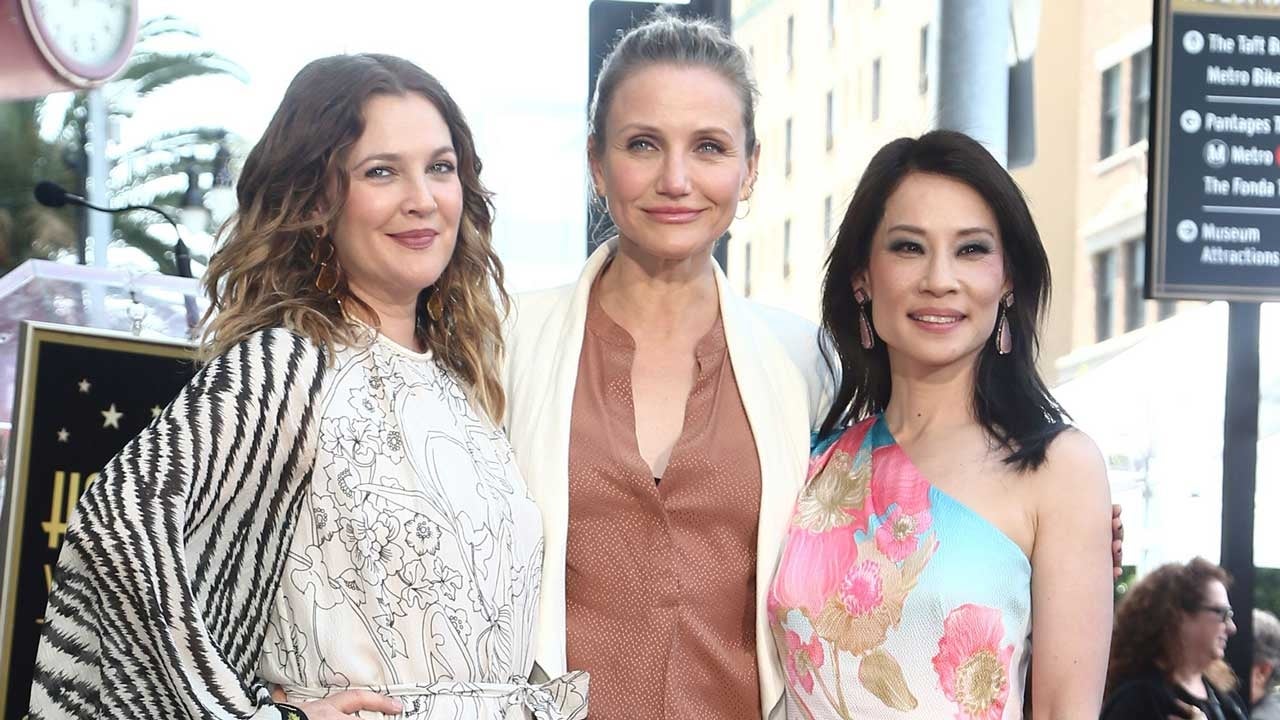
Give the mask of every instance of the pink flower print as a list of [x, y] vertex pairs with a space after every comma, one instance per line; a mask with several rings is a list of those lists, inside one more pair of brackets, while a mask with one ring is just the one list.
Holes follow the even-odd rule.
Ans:
[[812, 621], [817, 634], [836, 648], [861, 657], [884, 643], [890, 628], [898, 627], [906, 600], [936, 548], [936, 543], [926, 542], [900, 565], [890, 560], [868, 539], [858, 546], [858, 564], [851, 565], [840, 581], [838, 590], [830, 595], [822, 610]]
[[887, 513], [891, 505], [896, 504], [903, 512], [913, 515], [929, 508], [929, 484], [919, 473], [899, 445], [894, 444], [876, 449], [873, 453], [874, 463], [871, 486], [874, 510], [877, 515]]
[[926, 509], [914, 515], [907, 514], [899, 507], [894, 509], [877, 530], [875, 534], [877, 548], [894, 562], [901, 562], [918, 548], [921, 535], [931, 527], [931, 514]]
[[804, 643], [796, 632], [788, 630], [785, 634], [785, 643], [787, 651], [786, 660], [786, 669], [792, 685], [798, 685], [804, 689], [806, 693], [812, 693], [814, 688], [814, 675], [823, 665], [825, 661], [825, 656], [822, 644], [818, 636], [813, 634], [809, 643]]
[[775, 577], [769, 603], [771, 610], [800, 609], [806, 611], [809, 618], [815, 618], [859, 556], [853, 528], [848, 526], [836, 528], [822, 533], [818, 533], [792, 526]]
[[953, 609], [946, 618], [938, 652], [932, 660], [943, 694], [957, 705], [956, 720], [998, 720], [1002, 716], [1009, 692], [1009, 668], [1013, 652], [1013, 645], [1000, 646], [1004, 635], [1000, 611], [992, 608], [966, 604]]
[[840, 584], [839, 599], [848, 614], [853, 618], [863, 617], [880, 608], [884, 601], [884, 583], [879, 564], [869, 558], [851, 568]]

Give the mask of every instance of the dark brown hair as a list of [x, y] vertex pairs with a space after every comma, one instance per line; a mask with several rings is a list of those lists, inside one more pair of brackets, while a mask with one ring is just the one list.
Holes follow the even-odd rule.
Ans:
[[[1208, 583], [1216, 580], [1229, 587], [1232, 580], [1226, 570], [1197, 556], [1186, 564], [1172, 563], [1159, 566], [1130, 588], [1118, 606], [1113, 633], [1107, 679], [1107, 697], [1125, 680], [1155, 670], [1167, 675], [1180, 660], [1181, 649], [1178, 629], [1185, 615], [1200, 610], [1204, 602]], [[1232, 690], [1236, 682], [1229, 666], [1218, 660], [1204, 673], [1218, 689]]]
[[1051, 296], [1051, 275], [1046, 251], [1021, 191], [1005, 169], [977, 141], [956, 131], [936, 130], [915, 138], [900, 138], [885, 145], [871, 159], [848, 206], [827, 261], [822, 296], [822, 326], [831, 339], [831, 348], [822, 347], [829, 365], [838, 365], [840, 384], [820, 430], [824, 435], [837, 427], [883, 411], [889, 402], [892, 386], [887, 349], [881, 341], [869, 350], [861, 347], [853, 280], [868, 269], [873, 238], [890, 198], [905, 178], [915, 172], [944, 176], [969, 186], [982, 197], [996, 218], [1005, 257], [1005, 271], [1012, 284], [1014, 304], [1006, 310], [1012, 334], [1012, 352], [999, 355], [994, 331], [977, 358], [971, 407], [974, 418], [1005, 453], [1005, 461], [1020, 471], [1037, 469], [1044, 461], [1049, 443], [1066, 428], [1066, 414], [1050, 393], [1037, 370], [1038, 328]]
[[[497, 368], [501, 347], [499, 304], [505, 313], [509, 301], [503, 289], [503, 267], [491, 245], [493, 211], [489, 193], [480, 182], [481, 165], [469, 127], [460, 109], [436, 78], [402, 58], [376, 54], [330, 56], [307, 64], [293, 80], [262, 137], [248, 155], [237, 185], [238, 212], [221, 232], [221, 243], [202, 281], [212, 301], [205, 322], [202, 353], [206, 358], [221, 353], [258, 329], [283, 325], [323, 346], [358, 343], [357, 332], [343, 315], [342, 303], [355, 304], [371, 318], [377, 315], [341, 282], [331, 294], [317, 289], [318, 265], [312, 258], [317, 243], [332, 243], [325, 235], [342, 212], [350, 181], [344, 168], [347, 153], [364, 131], [364, 105], [372, 96], [419, 94], [433, 104], [441, 114], [451, 134], [463, 196], [463, 215], [453, 256], [433, 287], [424, 289], [418, 299], [417, 339], [468, 387], [477, 403], [499, 422], [505, 405]], [[444, 313], [439, 323], [428, 319], [425, 307], [433, 292], [442, 294]]]

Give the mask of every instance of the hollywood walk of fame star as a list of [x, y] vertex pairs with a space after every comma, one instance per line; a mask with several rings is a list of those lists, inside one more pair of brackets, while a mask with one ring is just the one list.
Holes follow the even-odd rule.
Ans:
[[90, 392], [91, 384], [86, 378], [79, 381], [78, 385], [80, 394], [86, 394]]
[[64, 427], [57, 432], [58, 442], [63, 443], [68, 443], [70, 434], [68, 430]]
[[106, 410], [100, 411], [104, 418], [103, 428], [111, 427], [116, 429], [120, 429], [119, 421], [125, 414], [118, 411], [114, 403]]

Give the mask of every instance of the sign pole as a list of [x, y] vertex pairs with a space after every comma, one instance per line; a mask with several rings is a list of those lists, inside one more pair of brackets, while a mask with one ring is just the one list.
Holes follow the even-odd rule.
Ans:
[[1154, 88], [1148, 194], [1147, 297], [1230, 301], [1223, 434], [1220, 565], [1235, 578], [1230, 593], [1237, 633], [1228, 641], [1227, 659], [1246, 688], [1252, 665], [1252, 619], [1256, 573], [1254, 558], [1260, 379], [1260, 302], [1280, 301], [1280, 8], [1274, 3], [1225, 3], [1206, 0], [1154, 0], [1152, 84]]
[[1255, 592], [1254, 533], [1260, 378], [1260, 303], [1230, 301], [1224, 418], [1222, 481], [1221, 566], [1233, 576], [1234, 582], [1230, 593], [1237, 632], [1228, 642], [1226, 658], [1245, 686], [1246, 700], [1253, 659], [1252, 612]]

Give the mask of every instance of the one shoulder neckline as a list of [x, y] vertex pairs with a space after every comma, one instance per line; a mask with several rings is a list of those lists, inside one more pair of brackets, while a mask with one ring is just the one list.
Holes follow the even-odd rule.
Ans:
[[1015, 540], [975, 509], [939, 487], [928, 478], [893, 435], [882, 413], [878, 413], [848, 428], [844, 432], [850, 432], [862, 426], [867, 426], [863, 444], [874, 443], [877, 434], [888, 441], [878, 447], [897, 446], [906, 462], [928, 487], [936, 495], [985, 527], [1025, 563], [1029, 572], [1032, 567], [1030, 557]]

